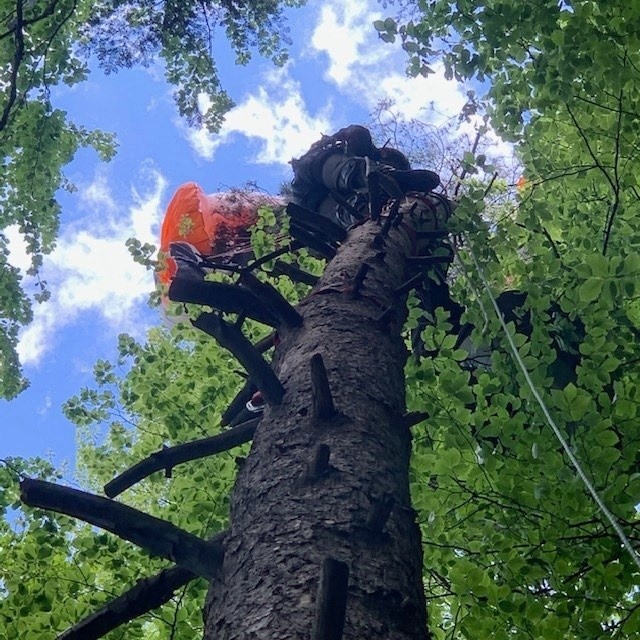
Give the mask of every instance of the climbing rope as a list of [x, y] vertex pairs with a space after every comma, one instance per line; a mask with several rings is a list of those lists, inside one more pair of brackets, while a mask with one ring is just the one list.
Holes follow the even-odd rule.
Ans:
[[[608, 519], [626, 550], [635, 564], [640, 570], [640, 557], [631, 544], [618, 520], [608, 508], [586, 474], [551, 415], [545, 403], [532, 380], [521, 357], [500, 310], [495, 297], [491, 291], [488, 281], [474, 251], [473, 246], [468, 235], [463, 234], [464, 240], [474, 264], [476, 271], [491, 302], [496, 315], [505, 334], [512, 354], [518, 366], [524, 375], [526, 382], [539, 405], [545, 418], [585, 486], [593, 498], [602, 514]], [[485, 320], [488, 316], [480, 297], [477, 297]], [[473, 288], [469, 275], [463, 267], [465, 278]], [[458, 261], [463, 264], [454, 248]]]

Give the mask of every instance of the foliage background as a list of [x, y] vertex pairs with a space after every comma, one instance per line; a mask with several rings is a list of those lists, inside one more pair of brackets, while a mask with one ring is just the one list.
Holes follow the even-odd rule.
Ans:
[[[378, 116], [379, 134], [409, 135], [413, 157], [433, 163], [433, 135], [441, 141], [440, 168], [463, 180], [455, 225], [461, 237], [452, 285], [453, 297], [466, 306], [476, 342], [494, 344], [491, 367], [472, 375], [463, 365], [467, 354], [458, 348], [446, 310], [423, 334], [428, 345], [439, 352], [433, 359], [411, 360], [407, 368], [408, 408], [429, 411], [429, 419], [416, 427], [412, 487], [423, 534], [431, 632], [438, 638], [634, 638], [640, 628], [636, 567], [585, 490], [543, 418], [510, 355], [469, 252], [473, 249], [495, 293], [510, 289], [525, 291], [532, 324], [531, 337], [511, 329], [527, 368], [592, 481], [637, 548], [640, 477], [638, 466], [638, 272], [640, 268], [636, 158], [638, 150], [638, 12], [632, 3], [594, 1], [522, 3], [460, 1], [454, 4], [437, 0], [428, 4], [409, 2], [388, 7], [398, 15], [375, 24], [383, 40], [402, 42], [411, 74], [429, 74], [441, 58], [451, 77], [479, 80], [480, 110], [494, 129], [516, 144], [526, 183], [518, 189], [507, 169], [488, 161], [482, 147], [490, 130], [460, 149], [451, 132], [427, 130], [416, 122], [404, 128]], [[95, 383], [66, 404], [66, 414], [78, 425], [81, 443], [79, 472], [83, 485], [96, 491], [117, 472], [165, 444], [184, 442], [211, 432], [240, 382], [236, 364], [214, 345], [183, 329], [156, 329], [142, 342], [121, 336], [118, 363], [98, 362]], [[3, 563], [0, 615], [6, 622], [5, 637], [46, 638], [69, 625], [142, 575], [151, 573], [160, 564], [115, 539], [57, 516], [28, 511], [22, 516], [12, 511], [0, 530], [0, 547], [11, 562]], [[224, 527], [227, 495], [234, 473], [236, 452], [185, 466], [170, 481], [154, 476], [126, 494], [127, 502], [202, 535]], [[203, 585], [195, 582], [165, 608], [126, 628], [127, 638], [187, 638], [199, 627]], [[567, 340], [565, 350], [576, 346], [581, 360], [570, 383], [558, 385], [553, 373], [560, 329], [549, 311], [555, 302], [567, 319], [582, 321], [584, 332]], [[4, 508], [16, 508], [15, 470], [51, 477], [57, 472], [42, 462], [14, 462], [2, 468]], [[418, 323], [420, 312], [414, 300], [407, 332]], [[291, 299], [304, 293], [280, 282]], [[257, 234], [258, 250], [268, 236]]]

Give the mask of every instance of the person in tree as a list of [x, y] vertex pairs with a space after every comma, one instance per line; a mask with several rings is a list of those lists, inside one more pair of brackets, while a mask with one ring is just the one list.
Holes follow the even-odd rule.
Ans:
[[[401, 193], [411, 192], [428, 193], [437, 187], [440, 181], [436, 173], [426, 170], [412, 170], [408, 159], [398, 150], [385, 146], [378, 148], [374, 145], [369, 130], [359, 125], [350, 125], [329, 136], [323, 136], [302, 156], [291, 161], [294, 177], [292, 184], [292, 201], [306, 209], [325, 217], [346, 229], [365, 218], [368, 210], [368, 177], [370, 173], [382, 173], [391, 178]], [[346, 200], [350, 206], [346, 208], [342, 202]]]

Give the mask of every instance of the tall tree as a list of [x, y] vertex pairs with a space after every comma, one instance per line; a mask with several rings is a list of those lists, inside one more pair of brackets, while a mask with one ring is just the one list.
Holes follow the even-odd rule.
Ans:
[[[637, 637], [640, 623], [637, 563], [621, 543], [605, 513], [596, 506], [546, 420], [523, 373], [510, 353], [509, 335], [531, 379], [586, 474], [636, 549], [640, 542], [636, 505], [640, 502], [638, 389], [638, 218], [634, 163], [637, 153], [637, 34], [633, 32], [638, 10], [631, 2], [518, 3], [470, 2], [419, 4], [411, 22], [390, 19], [376, 25], [386, 39], [403, 38], [415, 71], [426, 73], [431, 54], [440, 46], [451, 74], [489, 78], [494, 124], [517, 142], [526, 173], [518, 188], [494, 173], [480, 153], [464, 159], [467, 180], [455, 215], [462, 240], [451, 286], [452, 298], [468, 306], [464, 319], [474, 323], [473, 346], [458, 344], [462, 326], [446, 299], [421, 335], [432, 357], [407, 362], [405, 377], [409, 409], [427, 410], [430, 418], [413, 429], [414, 444], [410, 475], [413, 503], [423, 535], [425, 585], [431, 635], [437, 638], [559, 638], [600, 640]], [[223, 373], [234, 369], [229, 360], [183, 337], [179, 348], [155, 337], [147, 346], [123, 344], [137, 359], [131, 375], [119, 382], [106, 364], [100, 367], [101, 390], [88, 390], [69, 409], [86, 424], [104, 421], [120, 401], [133, 410], [142, 430], [134, 440], [117, 417], [109, 439], [87, 457], [92, 471], [106, 479], [117, 452], [129, 464], [131, 451], [151, 439], [180, 441], [205, 418], [217, 414], [211, 404], [227, 402], [232, 392]], [[228, 485], [232, 461], [220, 455], [166, 481], [153, 476], [130, 497], [131, 504], [163, 512], [183, 526], [204, 535], [206, 516], [216, 520], [209, 533], [221, 530]], [[111, 538], [103, 538], [130, 561], [123, 566], [116, 553], [99, 561], [97, 545], [87, 532], [73, 555], [56, 550], [55, 567], [61, 576], [76, 577], [64, 563], [74, 557], [83, 569], [98, 567], [100, 586], [132, 582], [143, 558]], [[29, 568], [29, 590], [11, 581], [5, 616], [16, 619], [14, 611], [35, 606], [28, 590], [51, 592], [52, 586], [33, 571], [34, 537], [25, 537], [19, 570]], [[192, 632], [197, 606], [181, 609], [180, 591], [147, 625], [178, 637]], [[528, 295], [505, 331], [492, 310], [490, 296], [515, 287]], [[421, 311], [411, 299], [407, 328], [419, 326]], [[480, 344], [491, 344], [491, 354], [473, 363], [471, 357]], [[68, 544], [69, 535], [50, 538], [39, 532], [37, 540]], [[119, 400], [105, 391], [114, 382], [122, 392]], [[557, 364], [571, 362], [567, 376], [558, 376]], [[41, 617], [31, 616], [20, 624], [44, 624]], [[133, 622], [132, 638], [144, 632]], [[86, 599], [90, 587], [77, 588]], [[82, 613], [91, 609], [83, 599]]]
[[[247, 62], [254, 50], [280, 64], [286, 59], [287, 29], [283, 20], [284, 8], [301, 5], [300, 0], [229, 2], [150, 2], [63, 0], [1, 0], [0, 5], [0, 185], [0, 269], [0, 397], [12, 398], [26, 386], [15, 349], [19, 330], [32, 320], [32, 301], [43, 302], [48, 296], [46, 284], [38, 277], [44, 256], [54, 248], [60, 220], [60, 208], [55, 196], [59, 188], [72, 189], [62, 170], [81, 146], [93, 146], [104, 161], [116, 151], [113, 136], [89, 130], [68, 121], [64, 112], [56, 108], [51, 99], [51, 87], [62, 83], [72, 85], [85, 79], [89, 71], [88, 62], [93, 55], [106, 73], [135, 65], [149, 66], [161, 55], [167, 80], [174, 86], [178, 111], [191, 124], [217, 130], [233, 102], [221, 85], [213, 55], [214, 38], [222, 36], [228, 40], [240, 65]], [[23, 239], [32, 261], [26, 284], [18, 269], [11, 263], [7, 234], [8, 229]], [[199, 108], [199, 98], [207, 96], [210, 107], [205, 111]]]

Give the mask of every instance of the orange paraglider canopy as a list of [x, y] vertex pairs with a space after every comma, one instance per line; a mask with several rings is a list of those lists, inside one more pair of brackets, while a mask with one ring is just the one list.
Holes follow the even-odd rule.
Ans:
[[239, 191], [223, 192], [210, 195], [205, 194], [199, 185], [194, 182], [189, 182], [180, 186], [172, 198], [166, 211], [161, 230], [160, 260], [165, 266], [158, 272], [158, 278], [162, 284], [169, 284], [176, 271], [176, 265], [169, 255], [170, 243], [180, 241], [189, 243], [205, 256], [223, 253], [237, 248], [249, 240], [248, 228], [257, 221], [257, 211], [260, 206], [268, 205], [277, 206], [282, 204], [281, 200], [258, 193], [250, 193]]

